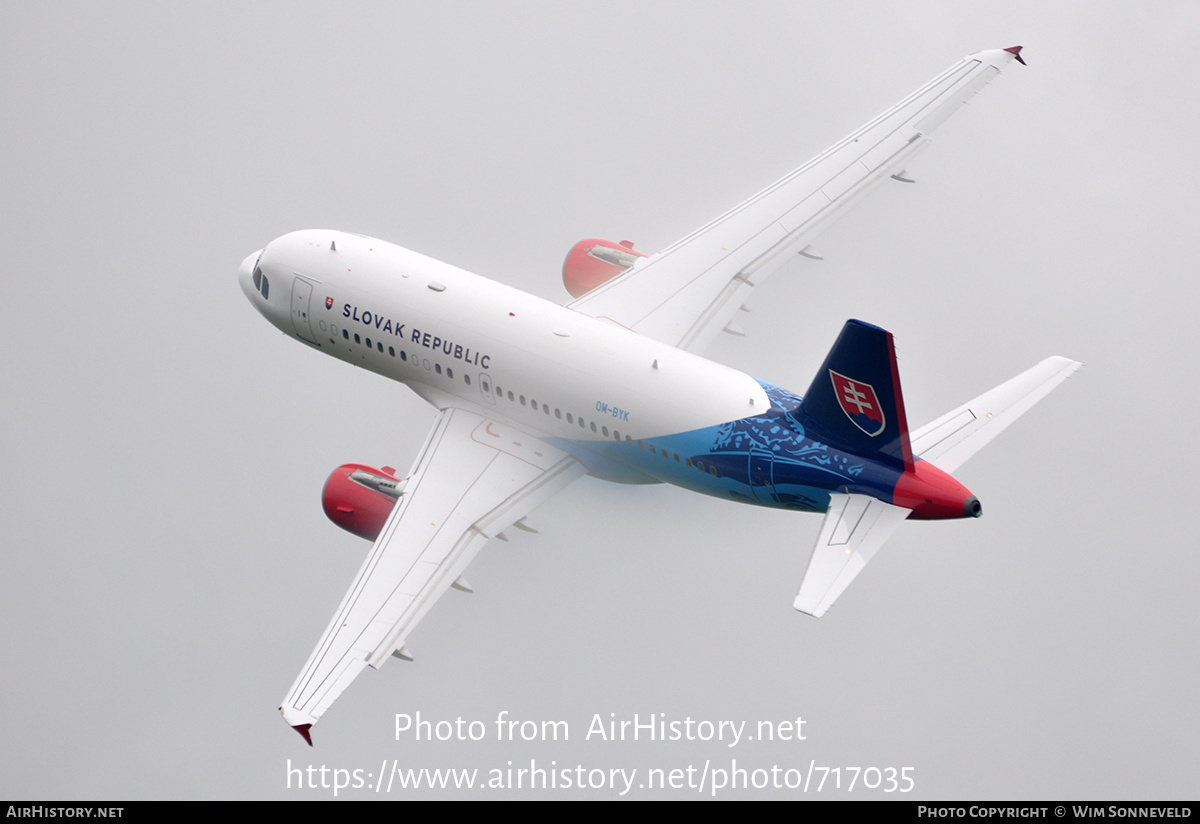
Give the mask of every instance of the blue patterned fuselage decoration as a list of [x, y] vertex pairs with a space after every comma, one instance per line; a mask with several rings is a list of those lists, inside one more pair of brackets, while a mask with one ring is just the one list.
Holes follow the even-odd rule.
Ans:
[[[762, 414], [688, 432], [630, 441], [608, 442], [584, 441], [557, 441], [597, 473], [612, 480], [643, 482], [664, 481], [710, 495], [779, 508], [820, 512], [827, 510], [830, 492], [866, 493], [889, 502], [901, 470], [840, 449], [817, 437], [821, 433], [807, 432], [795, 414], [802, 398], [767, 382], [759, 381], [770, 401], [770, 408]], [[632, 470], [629, 477], [620, 478], [620, 467]]]

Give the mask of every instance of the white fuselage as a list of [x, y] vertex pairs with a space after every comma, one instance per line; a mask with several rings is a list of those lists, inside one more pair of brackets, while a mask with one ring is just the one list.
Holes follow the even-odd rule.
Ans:
[[[404, 383], [436, 407], [469, 407], [542, 437], [575, 443], [634, 441], [709, 427], [766, 411], [771, 404], [762, 387], [752, 377], [614, 325], [383, 241], [337, 231], [309, 230], [286, 234], [243, 262], [238, 277], [248, 299], [279, 330], [337, 358]], [[600, 468], [598, 473], [615, 480], [652, 480], [621, 475]], [[268, 281], [267, 296], [254, 282], [262, 277]]]

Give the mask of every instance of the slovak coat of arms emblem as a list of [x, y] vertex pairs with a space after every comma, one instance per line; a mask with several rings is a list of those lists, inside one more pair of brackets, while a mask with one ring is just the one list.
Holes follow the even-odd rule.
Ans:
[[861, 430], [873, 438], [883, 432], [886, 426], [886, 420], [873, 385], [855, 380], [829, 369], [829, 371], [834, 386], [835, 394], [842, 409], [849, 419]]

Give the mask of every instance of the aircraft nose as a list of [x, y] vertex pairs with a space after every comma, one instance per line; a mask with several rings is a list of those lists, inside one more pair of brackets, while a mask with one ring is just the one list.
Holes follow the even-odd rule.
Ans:
[[240, 265], [238, 271], [238, 282], [244, 294], [249, 299], [259, 291], [253, 284], [253, 271], [263, 250], [258, 250], [245, 258]]

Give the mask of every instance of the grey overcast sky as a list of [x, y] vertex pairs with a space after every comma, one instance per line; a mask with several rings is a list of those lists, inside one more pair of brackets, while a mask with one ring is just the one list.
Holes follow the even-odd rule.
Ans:
[[[807, 797], [952, 799], [1195, 798], [1200, 744], [1196, 507], [1198, 372], [1196, 257], [1200, 8], [1195, 3], [905, 2], [861, 3], [3, 3], [0, 82], [5, 309], [2, 621], [4, 734], [0, 795], [60, 799], [331, 797], [331, 790], [289, 788], [288, 765], [374, 772], [393, 759], [404, 767], [595, 769], [709, 769], [911, 768], [912, 793], [826, 788]], [[486, 547], [469, 572], [476, 594], [448, 593], [409, 641], [417, 660], [365, 672], [315, 727], [311, 751], [275, 713], [368, 548], [324, 519], [318, 496], [327, 473], [347, 460], [408, 467], [433, 415], [407, 388], [325, 358], [271, 330], [236, 288], [237, 263], [274, 237], [297, 228], [337, 228], [377, 236], [561, 302], [560, 263], [571, 243], [594, 234], [658, 249], [799, 164], [971, 51], [1020, 44], [1030, 67], [1012, 66], [949, 124], [911, 167], [917, 186], [890, 185], [822, 238], [823, 263], [798, 259], [754, 296], [744, 338], [719, 340], [711, 358], [802, 392], [846, 317], [862, 317], [896, 334], [910, 421], [917, 425], [1053, 353], [1084, 360], [1086, 367], [959, 472], [987, 510], [978, 522], [907, 525], [820, 622], [790, 608], [821, 518], [725, 504], [670, 488], [626, 488], [585, 479], [531, 516], [541, 533]], [[593, 717], [628, 719], [804, 722], [805, 741], [606, 741], [585, 737]], [[395, 740], [393, 716], [420, 712], [423, 719], [486, 722], [483, 742]], [[493, 720], [505, 710], [513, 720], [567, 721], [570, 741], [497, 742]], [[613, 789], [392, 792], [389, 797], [617, 797]], [[728, 791], [720, 797], [803, 797], [770, 788]], [[693, 798], [697, 791], [633, 789], [631, 797]]]

